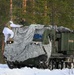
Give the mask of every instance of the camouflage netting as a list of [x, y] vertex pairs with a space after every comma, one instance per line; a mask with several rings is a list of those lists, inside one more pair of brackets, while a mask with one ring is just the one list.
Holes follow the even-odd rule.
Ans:
[[[50, 40], [48, 40], [49, 42], [46, 46], [44, 43], [43, 45], [41, 41], [37, 42], [39, 41], [34, 41], [33, 39], [35, 32], [37, 35], [37, 33], [41, 35], [42, 35], [45, 29], [44, 30], [44, 25], [37, 25], [31, 24], [30, 26], [26, 26], [21, 28], [14, 28], [13, 30], [15, 34], [13, 40], [14, 38], [14, 43], [10, 44], [6, 44], [5, 47], [4, 55], [7, 59], [9, 61], [14, 61], [12, 62], [16, 61], [20, 61], [18, 62], [22, 61], [27, 60], [27, 59], [36, 57], [43, 54], [47, 53], [48, 57], [50, 57], [51, 53], [51, 44]], [[45, 51], [43, 48], [44, 45]]]

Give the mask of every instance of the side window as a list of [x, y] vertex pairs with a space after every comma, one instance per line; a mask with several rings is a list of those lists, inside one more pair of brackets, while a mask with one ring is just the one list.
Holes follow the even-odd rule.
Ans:
[[43, 31], [44, 33], [43, 29], [38, 29], [40, 30], [36, 30], [33, 38], [33, 41], [42, 41], [43, 37]]

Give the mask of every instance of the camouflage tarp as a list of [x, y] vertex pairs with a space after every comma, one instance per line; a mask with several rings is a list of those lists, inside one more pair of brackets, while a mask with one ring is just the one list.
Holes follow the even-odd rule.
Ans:
[[[5, 47], [4, 55], [7, 59], [9, 61], [20, 61], [18, 62], [22, 61], [27, 60], [27, 59], [36, 57], [40, 55], [45, 54], [45, 51], [43, 50], [43, 45], [41, 41], [39, 42], [37, 42], [33, 41], [33, 38], [35, 33], [40, 33], [38, 34], [42, 35], [45, 29], [44, 30], [44, 25], [38, 25], [34, 24], [36, 25], [32, 24], [30, 26], [26, 26], [21, 28], [14, 28], [13, 30], [15, 34], [13, 40], [14, 38], [14, 43], [10, 44], [6, 44]], [[47, 48], [46, 52], [49, 52], [47, 53], [50, 57], [51, 51], [49, 50], [51, 45], [52, 44], [48, 44], [48, 46], [44, 46], [45, 48], [46, 50]]]

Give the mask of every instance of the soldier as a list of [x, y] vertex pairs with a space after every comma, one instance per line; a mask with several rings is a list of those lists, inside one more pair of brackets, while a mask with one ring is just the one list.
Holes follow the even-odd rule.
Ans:
[[[24, 25], [18, 25], [13, 23], [13, 21], [9, 21], [5, 26], [2, 33], [4, 34], [4, 43], [13, 43], [14, 31], [13, 33], [12, 28], [21, 27]], [[2, 45], [2, 49], [3, 51], [4, 44]]]
[[12, 39], [14, 35], [14, 31], [13, 33], [12, 28], [19, 27], [23, 26], [21, 25], [17, 25], [12, 22], [14, 21], [9, 21], [8, 25], [7, 23], [3, 30], [3, 33], [5, 37], [4, 41], [6, 44], [7, 40], [12, 40]]

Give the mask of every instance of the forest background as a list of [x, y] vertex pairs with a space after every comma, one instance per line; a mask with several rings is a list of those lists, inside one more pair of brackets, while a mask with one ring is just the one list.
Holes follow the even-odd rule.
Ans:
[[2, 31], [4, 26], [9, 20], [13, 20], [15, 24], [16, 23], [20, 23], [21, 19], [22, 18], [26, 19], [26, 20], [29, 24], [29, 25], [33, 23], [39, 24], [50, 25], [64, 26], [74, 30], [74, 0], [0, 0], [0, 39], [1, 37], [0, 42], [0, 63], [5, 63], [4, 58], [3, 60], [2, 47], [3, 36]]

